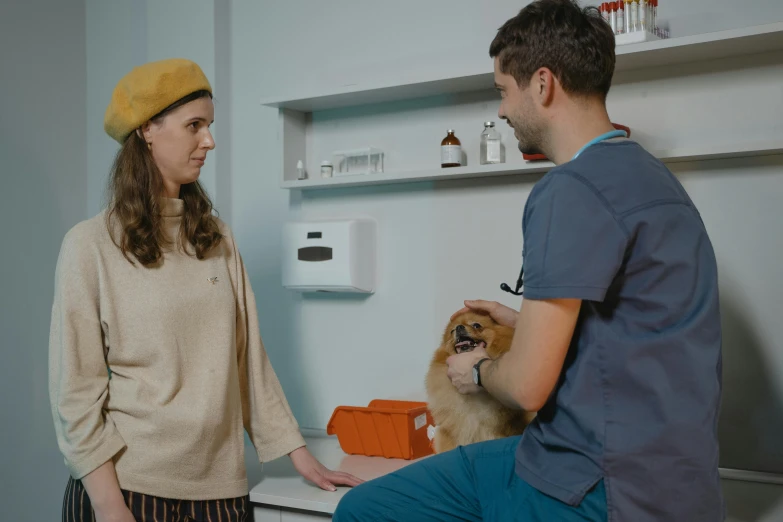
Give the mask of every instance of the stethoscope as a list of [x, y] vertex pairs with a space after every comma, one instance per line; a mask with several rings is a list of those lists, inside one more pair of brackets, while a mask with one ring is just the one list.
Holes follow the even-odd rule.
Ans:
[[[617, 130], [605, 133], [597, 137], [590, 141], [577, 151], [578, 152], [573, 156], [572, 161], [580, 156], [582, 152], [591, 146], [602, 141], [618, 137], [627, 137], [627, 133], [622, 130]], [[524, 269], [524, 258], [523, 260], [523, 264], [520, 270], [519, 276], [517, 280], [515, 290], [511, 289], [508, 284], [504, 283], [500, 284], [500, 289], [511, 294], [519, 296], [523, 295], [523, 291], [521, 291], [524, 285], [523, 279]]]

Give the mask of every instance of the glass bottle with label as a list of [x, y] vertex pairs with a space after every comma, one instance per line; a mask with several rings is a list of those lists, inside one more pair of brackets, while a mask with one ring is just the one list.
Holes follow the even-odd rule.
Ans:
[[501, 133], [495, 128], [495, 124], [491, 121], [484, 122], [484, 130], [481, 134], [480, 143], [480, 165], [491, 164], [496, 164], [503, 163], [501, 141]]
[[442, 140], [441, 147], [441, 168], [452, 167], [458, 167], [462, 165], [462, 157], [461, 142], [454, 134], [454, 130], [450, 129], [447, 132], [447, 136]]

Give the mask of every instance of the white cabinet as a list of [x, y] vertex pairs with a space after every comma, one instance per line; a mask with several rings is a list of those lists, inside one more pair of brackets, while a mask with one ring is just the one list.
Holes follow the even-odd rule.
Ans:
[[283, 509], [282, 514], [281, 522], [324, 522], [333, 519], [331, 515], [323, 513], [307, 512], [296, 512], [284, 510]]
[[277, 507], [269, 506], [257, 506], [254, 507], [254, 522], [324, 522], [332, 519], [331, 514], [296, 510], [282, 509]]
[[281, 522], [281, 509], [276, 507], [260, 506], [256, 505], [253, 510], [254, 522]]

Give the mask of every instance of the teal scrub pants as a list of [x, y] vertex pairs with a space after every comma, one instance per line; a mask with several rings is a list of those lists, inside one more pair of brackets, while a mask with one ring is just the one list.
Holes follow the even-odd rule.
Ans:
[[599, 481], [576, 507], [570, 506], [535, 489], [515, 474], [515, 453], [520, 437], [511, 437], [466, 446], [413, 463], [395, 472], [367, 482], [354, 488], [341, 499], [333, 516], [333, 522], [441, 521], [566, 522], [576, 521], [605, 522], [607, 518], [606, 496], [603, 481]]

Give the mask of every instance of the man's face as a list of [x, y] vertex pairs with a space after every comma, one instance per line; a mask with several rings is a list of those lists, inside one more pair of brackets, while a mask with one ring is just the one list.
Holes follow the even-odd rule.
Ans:
[[501, 93], [501, 102], [498, 112], [499, 118], [504, 119], [514, 130], [515, 137], [518, 141], [519, 150], [526, 154], [540, 154], [543, 141], [543, 126], [533, 98], [530, 83], [520, 86], [511, 75], [503, 73], [500, 69], [499, 57], [494, 58], [494, 75], [496, 89]]

